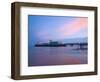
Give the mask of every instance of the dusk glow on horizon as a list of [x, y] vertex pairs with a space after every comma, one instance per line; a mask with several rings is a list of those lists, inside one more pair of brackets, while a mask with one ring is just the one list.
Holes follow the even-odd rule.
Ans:
[[76, 38], [83, 38], [88, 36], [88, 18], [86, 17], [78, 17], [62, 16], [44, 16], [40, 15], [42, 16], [34, 15], [29, 15], [28, 18], [28, 39], [29, 45], [31, 45], [37, 42], [48, 42], [50, 40], [58, 41], [62, 40], [64, 41], [65, 39]]

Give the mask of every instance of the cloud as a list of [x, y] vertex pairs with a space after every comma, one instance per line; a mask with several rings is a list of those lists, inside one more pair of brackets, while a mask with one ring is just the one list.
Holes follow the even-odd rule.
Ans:
[[66, 24], [61, 25], [58, 27], [56, 27], [50, 30], [51, 29], [42, 29], [41, 31], [37, 32], [37, 36], [38, 38], [43, 40], [46, 41], [50, 40], [51, 39], [55, 40], [60, 39], [64, 39], [68, 37], [74, 36], [76, 32], [78, 35], [78, 32], [82, 32], [80, 30], [84, 29], [82, 30], [87, 29], [88, 25], [88, 18], [82, 17], [84, 18], [80, 17], [82, 18], [76, 18], [69, 23], [64, 23]]
[[70, 36], [74, 34], [82, 29], [89, 27], [88, 26], [88, 19], [86, 18], [76, 18], [76, 19], [68, 24], [67, 23], [64, 25], [58, 28], [58, 33], [62, 34], [61, 35], [60, 37], [65, 37]]

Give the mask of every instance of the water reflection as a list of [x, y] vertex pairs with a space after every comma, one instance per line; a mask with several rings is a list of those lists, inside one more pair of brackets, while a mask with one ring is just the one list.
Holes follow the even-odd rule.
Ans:
[[87, 64], [87, 50], [77, 50], [67, 47], [29, 47], [28, 52], [28, 66], [40, 66], [55, 65], [64, 65], [79, 64]]

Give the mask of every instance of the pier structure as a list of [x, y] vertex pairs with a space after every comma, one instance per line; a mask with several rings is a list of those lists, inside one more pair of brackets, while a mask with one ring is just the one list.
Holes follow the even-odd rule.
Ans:
[[69, 46], [72, 47], [77, 46], [77, 49], [87, 49], [88, 45], [88, 43], [82, 42], [78, 43], [80, 42], [74, 43], [63, 43], [56, 41], [49, 40], [49, 42], [47, 43], [43, 43], [39, 44], [39, 43], [34, 45], [37, 47], [65, 47]]

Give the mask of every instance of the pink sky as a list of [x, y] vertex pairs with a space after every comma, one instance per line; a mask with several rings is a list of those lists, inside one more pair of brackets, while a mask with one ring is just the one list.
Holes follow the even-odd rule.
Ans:
[[61, 33], [61, 37], [64, 37], [69, 36], [74, 34], [82, 29], [84, 29], [88, 27], [88, 19], [86, 18], [77, 18], [77, 19], [68, 24], [67, 23], [64, 25], [60, 27], [59, 27], [57, 31], [59, 32], [57, 33]]
[[39, 32], [38, 34], [39, 38], [40, 36], [44, 39], [46, 40], [51, 39], [62, 39], [68, 37], [66, 36], [71, 36], [78, 32], [80, 32], [80, 30], [85, 29], [87, 29], [88, 25], [88, 19], [84, 17], [83, 18], [81, 17], [82, 18], [77, 18], [74, 20], [73, 20], [69, 23], [65, 23], [65, 24], [58, 27], [57, 26], [57, 30], [56, 28], [52, 30], [52, 33], [50, 33], [51, 31], [46, 30], [48, 29], [41, 31], [43, 32]]

